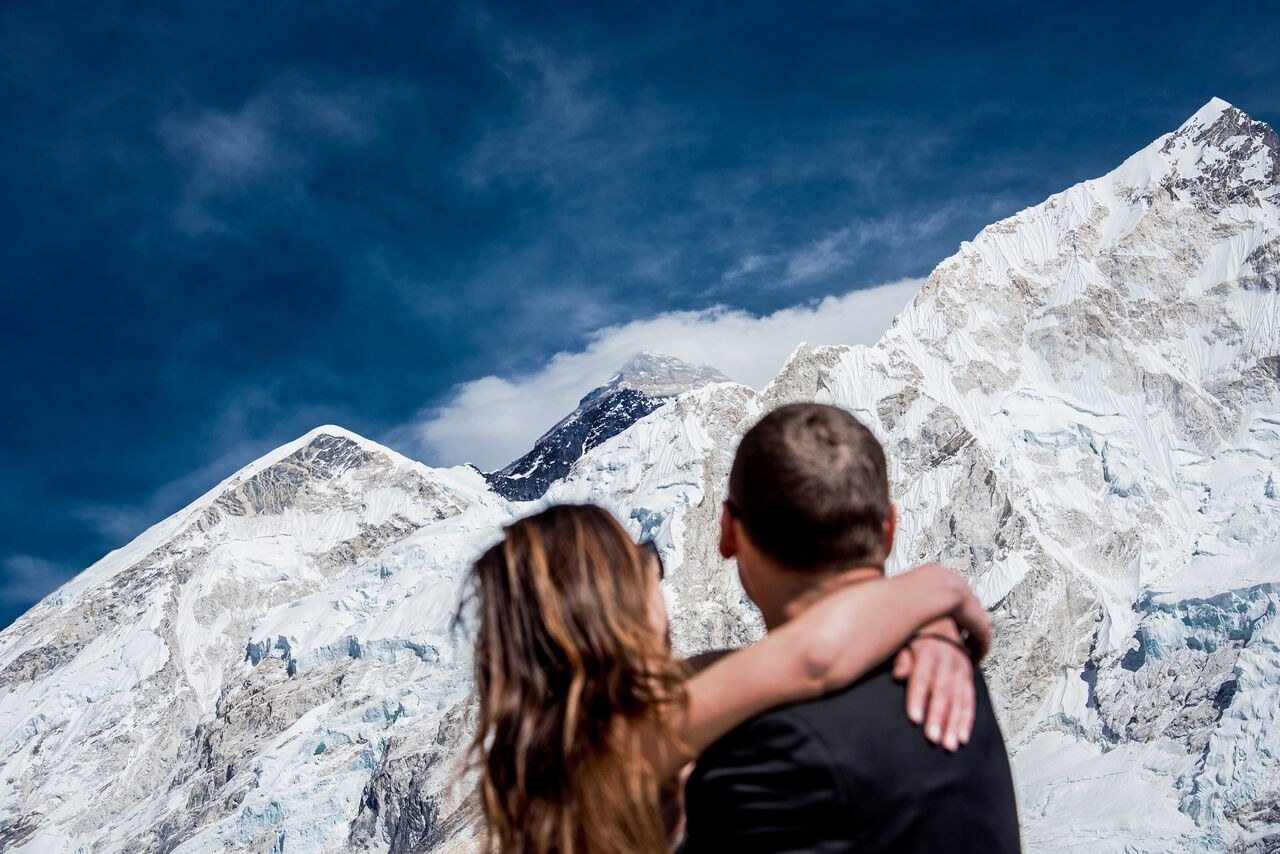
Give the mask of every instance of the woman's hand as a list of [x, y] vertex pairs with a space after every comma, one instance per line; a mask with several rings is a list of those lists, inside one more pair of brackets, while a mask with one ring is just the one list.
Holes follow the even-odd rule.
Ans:
[[947, 616], [969, 633], [975, 650], [984, 653], [990, 643], [990, 626], [981, 604], [958, 573], [937, 564], [927, 564], [896, 576], [855, 582], [828, 592], [755, 644], [724, 656], [691, 678], [687, 684], [689, 703], [677, 727], [685, 753], [669, 759], [670, 772], [675, 774], [679, 763], [695, 756], [739, 723], [775, 705], [809, 699], [848, 685], [895, 655], [924, 624]]
[[911, 721], [924, 727], [925, 737], [953, 752], [970, 739], [974, 722], [976, 695], [973, 675], [974, 665], [964, 650], [959, 630], [949, 617], [927, 625], [900, 650], [895, 660], [893, 674], [895, 678], [906, 681], [906, 713]]
[[[939, 564], [931, 562], [908, 572], [922, 572], [940, 577], [939, 584], [953, 584], [958, 580], [963, 593], [951, 615], [925, 625], [896, 656], [893, 676], [908, 681], [906, 696], [908, 718], [923, 727], [927, 738], [951, 751], [968, 742], [973, 727], [976, 698], [973, 677], [973, 665], [984, 657], [991, 644], [991, 625], [981, 602], [955, 572]], [[969, 655], [963, 652], [967, 644]]]
[[985, 610], [962, 576], [941, 564], [927, 563], [888, 579], [862, 581], [828, 592], [796, 618], [772, 634], [795, 633], [806, 648], [802, 658], [805, 671], [814, 681], [805, 696], [816, 696], [848, 685], [880, 662], [892, 656], [926, 624], [947, 617], [969, 635], [968, 643], [977, 661], [990, 646], [991, 629]]

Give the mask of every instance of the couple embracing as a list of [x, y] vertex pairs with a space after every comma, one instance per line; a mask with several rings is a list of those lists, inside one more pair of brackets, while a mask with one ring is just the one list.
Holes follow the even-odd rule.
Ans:
[[475, 664], [479, 719], [474, 747], [488, 848], [505, 852], [683, 852], [1018, 851], [1018, 828], [1007, 756], [981, 674], [973, 668], [990, 644], [990, 627], [981, 604], [957, 573], [932, 563], [886, 579], [884, 572], [896, 525], [882, 448], [871, 432], [844, 409], [800, 403], [772, 411], [745, 435], [735, 455], [721, 521], [720, 553], [736, 560], [743, 587], [762, 615], [769, 632], [756, 644], [683, 662], [672, 657], [657, 551], [637, 544], [608, 512], [592, 506], [557, 505], [505, 527], [503, 539], [477, 560], [469, 582], [476, 615]]

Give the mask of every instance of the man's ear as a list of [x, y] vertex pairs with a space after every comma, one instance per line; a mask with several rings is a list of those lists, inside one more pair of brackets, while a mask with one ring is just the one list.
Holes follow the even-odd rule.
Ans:
[[720, 519], [720, 528], [719, 551], [723, 558], [727, 559], [734, 558], [738, 552], [738, 547], [736, 533], [734, 525], [734, 520], [727, 503], [722, 506], [722, 513]]
[[892, 501], [888, 506], [888, 510], [884, 524], [884, 554], [886, 561], [892, 552], [893, 545], [896, 532], [896, 524], [897, 520], [896, 507]]

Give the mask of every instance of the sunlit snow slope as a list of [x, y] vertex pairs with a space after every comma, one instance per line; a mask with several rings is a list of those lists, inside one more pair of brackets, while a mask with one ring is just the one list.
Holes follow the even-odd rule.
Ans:
[[[989, 227], [940, 265], [876, 346], [800, 348], [764, 391], [720, 381], [679, 395], [601, 443], [571, 449], [542, 501], [591, 500], [610, 505], [637, 535], [656, 536], [669, 565], [667, 591], [677, 645], [686, 652], [751, 639], [761, 627], [714, 545], [725, 476], [737, 437], [772, 405], [812, 398], [851, 408], [886, 441], [902, 520], [896, 565], [939, 557], [963, 569], [991, 607], [999, 638], [986, 670], [1014, 758], [1027, 846], [1035, 851], [1277, 850], [1280, 846], [1280, 497], [1280, 141], [1271, 129], [1218, 100], [1111, 172]], [[468, 726], [465, 640], [448, 631], [462, 573], [504, 521], [539, 505], [504, 501], [473, 468], [431, 470], [339, 428], [323, 427], [265, 457], [64, 586], [0, 635], [0, 848], [27, 851], [379, 851], [472, 850], [467, 785], [447, 787]]]

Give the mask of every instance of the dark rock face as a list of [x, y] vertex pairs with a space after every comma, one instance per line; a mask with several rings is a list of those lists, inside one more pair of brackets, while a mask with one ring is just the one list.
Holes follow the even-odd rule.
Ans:
[[27, 841], [38, 828], [38, 815], [25, 815], [14, 819], [0, 822], [0, 850], [7, 850], [11, 847], [21, 845]]
[[711, 383], [729, 380], [713, 367], [692, 365], [672, 356], [643, 351], [632, 358], [606, 383], [584, 396], [575, 410], [539, 438], [531, 451], [502, 469], [484, 475], [494, 491], [511, 501], [528, 501], [540, 498], [554, 482], [566, 476], [574, 464], [583, 454], [626, 429], [680, 394]]
[[[1216, 210], [1236, 202], [1247, 201], [1254, 193], [1270, 191], [1280, 177], [1280, 138], [1269, 125], [1255, 120], [1234, 107], [1228, 107], [1212, 125], [1203, 128], [1191, 141], [1196, 145], [1205, 145], [1229, 155], [1219, 160], [1201, 163], [1202, 174], [1193, 179], [1181, 178], [1170, 183], [1174, 191], [1189, 193], [1205, 210]], [[1265, 174], [1250, 173], [1245, 169], [1258, 154], [1266, 161], [1267, 170]], [[1165, 152], [1172, 150], [1182, 140], [1174, 133], [1165, 145]]]
[[432, 842], [439, 842], [437, 801], [426, 784], [427, 775], [439, 757], [433, 754], [419, 754], [388, 761], [387, 756], [364, 789], [357, 818], [352, 823], [350, 839], [353, 844], [367, 843], [380, 835], [393, 851], [411, 852], [428, 850]]
[[275, 514], [295, 505], [299, 497], [314, 483], [331, 480], [346, 470], [368, 465], [373, 456], [348, 437], [321, 434], [306, 446], [249, 478], [242, 484], [219, 497], [215, 503], [216, 507], [231, 516], [254, 516]]
[[[482, 821], [478, 791], [469, 788], [472, 784], [453, 779], [454, 793], [462, 795], [459, 802], [453, 804], [440, 787], [442, 757], [457, 754], [473, 734], [475, 706], [465, 701], [453, 707], [442, 722], [434, 739], [424, 744], [406, 744], [393, 738], [362, 793], [358, 812], [351, 825], [348, 841], [353, 850], [368, 850], [385, 845], [389, 854], [418, 854], [432, 851], [469, 829], [476, 829]], [[444, 776], [451, 777], [453, 772], [443, 769]]]
[[579, 408], [541, 437], [530, 452], [499, 471], [484, 474], [494, 490], [510, 501], [526, 501], [540, 498], [553, 482], [567, 475], [575, 461], [590, 449], [616, 435], [669, 400], [671, 396], [651, 397], [631, 388], [621, 388], [602, 394], [597, 391], [583, 398]]

